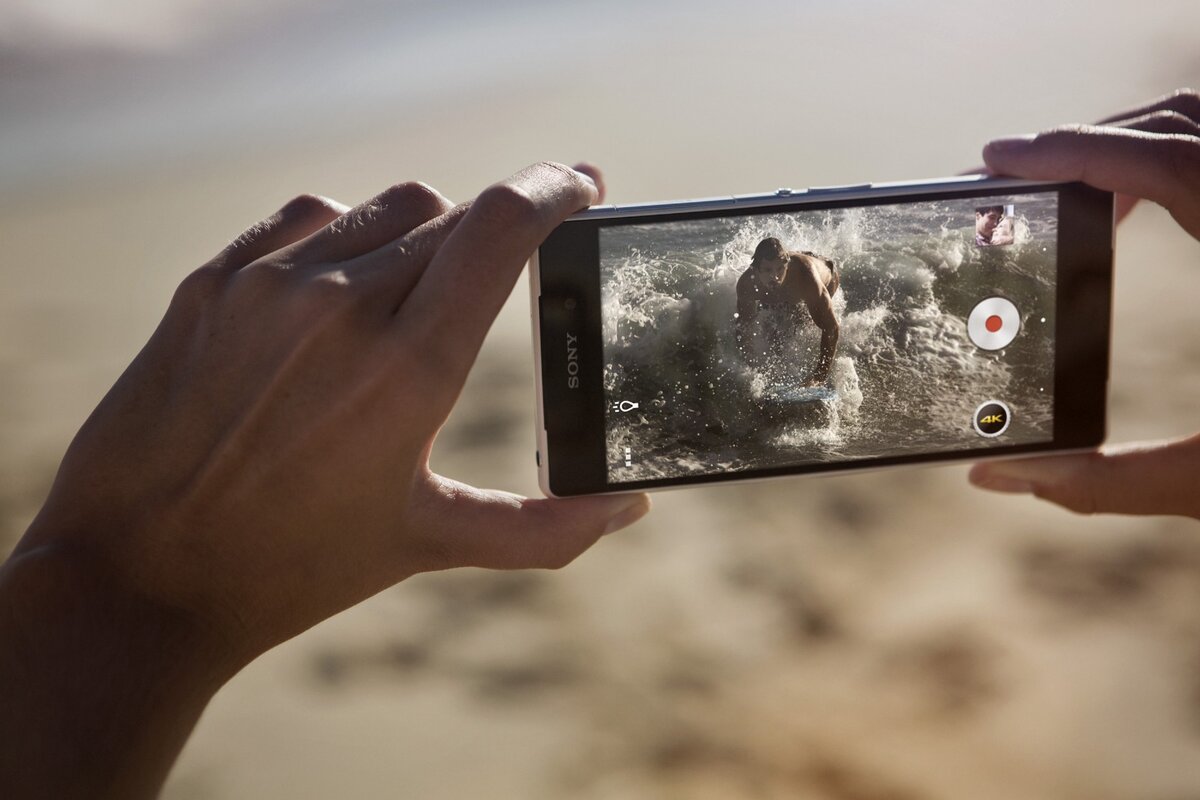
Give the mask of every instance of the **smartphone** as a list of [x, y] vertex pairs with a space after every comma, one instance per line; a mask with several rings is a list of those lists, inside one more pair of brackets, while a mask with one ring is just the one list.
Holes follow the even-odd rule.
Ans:
[[1097, 447], [1105, 437], [1110, 332], [1114, 217], [1112, 194], [1078, 183], [1050, 183], [970, 176], [931, 181], [822, 187], [654, 204], [595, 206], [568, 219], [546, 239], [530, 263], [537, 384], [537, 459], [541, 488], [551, 497], [616, 492], [902, 465], [1072, 451]]

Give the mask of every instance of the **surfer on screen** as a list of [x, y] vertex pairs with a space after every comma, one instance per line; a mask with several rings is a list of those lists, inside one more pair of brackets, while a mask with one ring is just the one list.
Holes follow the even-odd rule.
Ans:
[[794, 338], [803, 320], [800, 305], [806, 306], [809, 315], [822, 332], [819, 355], [806, 383], [815, 386], [827, 384], [841, 330], [830, 300], [839, 287], [839, 275], [834, 261], [807, 251], [786, 251], [779, 239], [772, 237], [761, 241], [756, 248], [750, 266], [737, 281], [736, 335], [740, 351], [751, 365], [759, 365], [769, 356], [777, 357], [782, 354], [789, 338]]

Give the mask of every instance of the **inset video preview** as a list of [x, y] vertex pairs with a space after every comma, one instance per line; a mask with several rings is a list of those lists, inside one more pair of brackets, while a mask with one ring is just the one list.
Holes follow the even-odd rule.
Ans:
[[1057, 242], [1057, 192], [602, 227], [599, 234], [609, 483], [618, 483], [1052, 441], [1053, 432], [1054, 327]]

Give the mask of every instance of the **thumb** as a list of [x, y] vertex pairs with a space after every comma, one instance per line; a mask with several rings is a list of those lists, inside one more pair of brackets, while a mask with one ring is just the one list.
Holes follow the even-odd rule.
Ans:
[[1092, 453], [999, 461], [976, 464], [967, 475], [971, 483], [982, 488], [1006, 493], [1029, 493], [1079, 513], [1115, 513], [1141, 515], [1167, 514], [1200, 518], [1200, 438], [1200, 434], [1182, 440], [1124, 445]]
[[421, 502], [415, 504], [430, 550], [438, 554], [433, 569], [473, 566], [495, 569], [560, 568], [567, 565], [604, 535], [631, 525], [650, 510], [650, 498], [644, 494], [627, 494], [558, 499], [533, 499], [510, 493], [476, 488], [438, 475], [431, 475]]

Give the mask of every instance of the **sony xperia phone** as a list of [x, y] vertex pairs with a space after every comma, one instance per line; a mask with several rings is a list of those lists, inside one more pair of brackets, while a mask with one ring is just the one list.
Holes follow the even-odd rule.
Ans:
[[542, 489], [555, 497], [898, 465], [1068, 451], [1096, 447], [1105, 438], [1114, 226], [1112, 194], [1078, 183], [1044, 183], [970, 176], [936, 181], [818, 188], [657, 204], [593, 207], [566, 220], [541, 246], [530, 263], [538, 398], [537, 457]]

